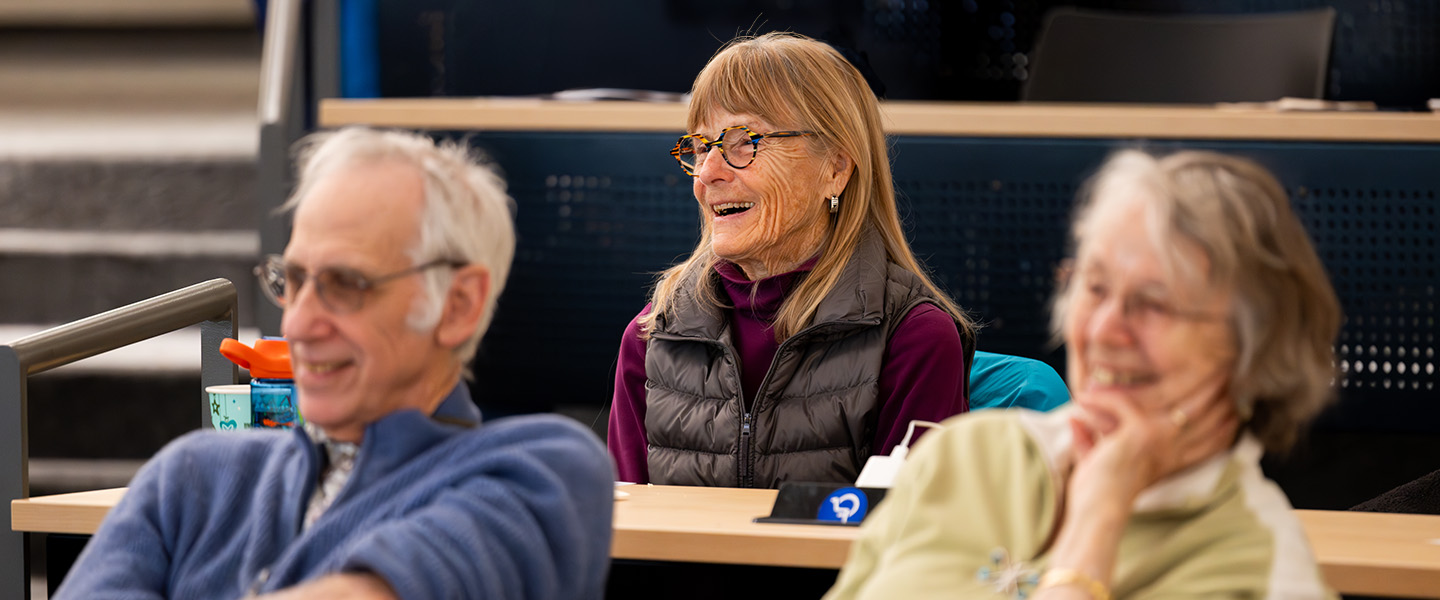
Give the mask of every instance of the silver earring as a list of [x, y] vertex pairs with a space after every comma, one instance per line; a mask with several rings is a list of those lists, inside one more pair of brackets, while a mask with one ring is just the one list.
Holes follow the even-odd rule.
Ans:
[[830, 207], [829, 212], [832, 214], [838, 213], [839, 201], [838, 195], [832, 195], [829, 200], [830, 202]]

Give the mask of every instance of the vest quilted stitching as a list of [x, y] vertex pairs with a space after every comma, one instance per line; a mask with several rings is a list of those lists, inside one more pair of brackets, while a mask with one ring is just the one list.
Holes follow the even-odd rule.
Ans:
[[[752, 404], [753, 419], [745, 465], [740, 464], [744, 407], [737, 357], [729, 345], [728, 316], [698, 307], [684, 290], [674, 309], [658, 319], [646, 352], [646, 423], [650, 480], [657, 484], [775, 488], [783, 481], [853, 482], [870, 453], [879, 411], [879, 376], [884, 352], [892, 330], [914, 306], [934, 300], [915, 275], [886, 260], [883, 243], [875, 232], [867, 232], [836, 286], [817, 311], [816, 322], [783, 343]], [[967, 339], [967, 355], [974, 350]]]

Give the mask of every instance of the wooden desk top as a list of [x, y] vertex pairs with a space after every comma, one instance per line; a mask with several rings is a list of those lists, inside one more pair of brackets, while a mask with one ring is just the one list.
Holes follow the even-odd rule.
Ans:
[[773, 490], [637, 485], [617, 488], [630, 496], [616, 502], [614, 517], [615, 533], [612, 545], [612, 557], [617, 558], [825, 568], [837, 568], [844, 563], [851, 543], [859, 533], [856, 527], [771, 524], [754, 524], [754, 517], [768, 516], [777, 493]]
[[[850, 527], [756, 524], [752, 518], [767, 515], [777, 492], [770, 490], [655, 486], [626, 486], [617, 489], [630, 495], [615, 502], [613, 552], [614, 558], [828, 568], [841, 566], [858, 531]], [[1440, 516], [1296, 510], [1330, 585], [1342, 593], [1440, 598]], [[15, 531], [92, 534], [111, 506], [125, 493], [123, 488], [12, 501], [12, 527]]]
[[12, 500], [11, 507], [12, 531], [78, 534], [94, 534], [107, 513], [124, 495], [126, 487], [38, 497], [21, 500]]
[[[1363, 112], [1286, 112], [1177, 105], [1168, 106], [1128, 105], [985, 103], [890, 101], [880, 105], [888, 134], [966, 137], [1115, 138], [1258, 140], [1355, 142], [1440, 142], [1440, 115], [1433, 113]], [[325, 128], [351, 124], [444, 130], [529, 131], [610, 131], [683, 133], [686, 110], [685, 104], [611, 101], [574, 102], [516, 98], [399, 98], [370, 100], [327, 99], [320, 102], [319, 123]]]
[[1440, 598], [1440, 516], [1336, 511], [1296, 510], [1329, 585], [1344, 594]]

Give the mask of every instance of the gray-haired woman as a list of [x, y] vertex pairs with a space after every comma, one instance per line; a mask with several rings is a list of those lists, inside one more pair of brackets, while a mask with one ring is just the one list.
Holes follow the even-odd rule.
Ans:
[[863, 533], [828, 599], [958, 597], [1105, 598], [1116, 597], [1328, 597], [1303, 532], [1282, 492], [1259, 471], [1258, 460], [1264, 450], [1285, 450], [1332, 396], [1334, 340], [1340, 323], [1339, 305], [1318, 258], [1280, 185], [1264, 169], [1246, 160], [1201, 152], [1181, 152], [1161, 159], [1130, 150], [1114, 156], [1094, 179], [1074, 221], [1076, 252], [1070, 277], [1057, 297], [1054, 324], [1065, 341], [1074, 407], [1048, 414], [1002, 410], [953, 419], [912, 453], [889, 496], [863, 526]]

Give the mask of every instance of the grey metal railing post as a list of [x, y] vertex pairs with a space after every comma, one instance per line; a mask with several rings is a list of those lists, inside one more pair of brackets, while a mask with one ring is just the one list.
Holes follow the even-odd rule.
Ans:
[[27, 377], [191, 325], [201, 323], [202, 388], [199, 392], [202, 424], [209, 424], [209, 404], [203, 387], [238, 381], [238, 369], [218, 353], [220, 339], [238, 336], [237, 298], [234, 285], [226, 279], [215, 279], [27, 336], [0, 346], [0, 497], [6, 501], [0, 528], [0, 596], [14, 597], [2, 590], [21, 591], [20, 598], [29, 598], [27, 535], [13, 531], [9, 501], [28, 498], [28, 426]]
[[[262, 59], [258, 112], [260, 124], [260, 146], [258, 150], [257, 210], [262, 254], [280, 253], [288, 241], [289, 231], [286, 220], [274, 214], [292, 189], [289, 152], [291, 145], [305, 133], [306, 100], [302, 85], [306, 78], [305, 61], [300, 60], [304, 47], [303, 41], [301, 0], [272, 0], [268, 8]], [[256, 288], [256, 323], [265, 335], [278, 335], [281, 313]]]
[[238, 317], [232, 309], [230, 318], [222, 319], [209, 319], [200, 323], [201, 343], [201, 387], [199, 391], [200, 413], [200, 427], [205, 428], [214, 428], [211, 416], [211, 403], [206, 388], [215, 385], [235, 384], [239, 379], [237, 364], [220, 354], [219, 347], [225, 338], [238, 339]]
[[309, 90], [310, 98], [317, 104], [322, 99], [340, 97], [340, 71], [339, 67], [340, 41], [340, 0], [311, 0], [309, 4], [309, 42], [307, 46], [310, 58], [307, 62], [307, 66], [310, 83]]
[[[25, 399], [25, 379], [17, 353], [9, 346], [0, 346], [0, 381], [18, 383], [0, 385], [0, 498], [12, 499], [28, 497], [28, 480], [27, 407]], [[10, 512], [8, 502], [4, 509], [4, 526], [0, 533], [0, 593], [7, 589], [13, 592], [23, 589], [23, 598], [30, 598], [27, 535], [11, 530]]]

